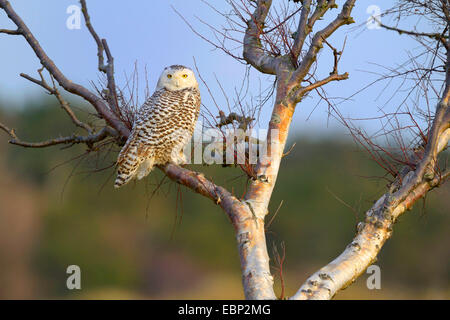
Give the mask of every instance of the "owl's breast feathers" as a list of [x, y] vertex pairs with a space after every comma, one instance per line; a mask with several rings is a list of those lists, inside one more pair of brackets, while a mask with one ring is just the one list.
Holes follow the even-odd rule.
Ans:
[[118, 175], [114, 187], [118, 187], [130, 181], [134, 176], [141, 163], [150, 158], [152, 158], [154, 164], [163, 164], [170, 161], [174, 149], [182, 149], [192, 136], [198, 116], [201, 102], [199, 89], [195, 88], [186, 88], [186, 89], [175, 91], [171, 91], [164, 89], [157, 90], [142, 106], [137, 115], [132, 131], [120, 153], [117, 161], [118, 169]]

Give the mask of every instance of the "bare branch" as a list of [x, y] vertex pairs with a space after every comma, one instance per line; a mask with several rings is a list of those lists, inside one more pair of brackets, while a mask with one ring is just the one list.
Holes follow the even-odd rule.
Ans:
[[13, 30], [4, 29], [0, 29], [0, 33], [2, 33], [10, 35], [21, 35], [21, 31], [19, 29]]
[[276, 57], [270, 55], [265, 52], [261, 44], [260, 35], [262, 33], [263, 25], [271, 6], [273, 0], [258, 0], [256, 8], [250, 19], [247, 22], [247, 29], [244, 38], [244, 48], [243, 55], [246, 61], [262, 73], [272, 74], [276, 74], [278, 61]]
[[56, 97], [64, 111], [66, 112], [74, 124], [78, 127], [82, 128], [88, 132], [91, 133], [93, 132], [93, 129], [87, 124], [79, 120], [78, 118], [70, 107], [68, 102], [62, 97], [59, 91], [55, 86], [54, 89], [54, 93], [53, 93]]
[[59, 102], [61, 106], [69, 116], [74, 124], [79, 127], [85, 129], [87, 132], [92, 133], [93, 129], [85, 123], [79, 120], [73, 111], [70, 107], [68, 103], [61, 95], [59, 91], [56, 87], [53, 77], [50, 75], [51, 79], [53, 83], [53, 87], [50, 87], [44, 78], [42, 74], [43, 68], [42, 68], [38, 70], [40, 76], [40, 80], [34, 78], [26, 74], [22, 73], [21, 72], [20, 76], [44, 88], [50, 94], [55, 96]]
[[168, 164], [165, 166], [161, 166], [160, 169], [172, 180], [182, 185], [186, 186], [195, 192], [200, 194], [210, 199], [215, 203], [221, 206], [224, 206], [225, 212], [231, 212], [231, 206], [239, 201], [226, 190], [222, 187], [216, 185], [204, 177], [203, 173], [198, 173], [172, 164]]
[[449, 48], [447, 41], [448, 36], [444, 35], [445, 31], [445, 29], [443, 34], [439, 33], [428, 33], [413, 31], [398, 28], [385, 25], [379, 21], [377, 21], [379, 25], [380, 26], [388, 30], [395, 31], [399, 33], [401, 36], [401, 34], [405, 34], [418, 37], [427, 37], [433, 39], [438, 40], [443, 44], [445, 48]]
[[344, 289], [355, 281], [375, 259], [378, 253], [385, 242], [392, 234], [392, 222], [400, 215], [410, 208], [415, 202], [440, 183], [441, 179], [436, 179], [430, 182], [425, 182], [412, 189], [406, 198], [396, 206], [392, 206], [386, 203], [389, 195], [387, 194], [380, 198], [372, 209], [367, 212], [366, 222], [358, 224], [358, 233], [351, 243], [340, 256], [308, 278], [306, 282], [291, 299], [330, 299], [340, 290]]
[[316, 8], [312, 16], [309, 18], [308, 23], [308, 28], [312, 31], [313, 27], [318, 20], [321, 19], [328, 10], [333, 8], [337, 8], [337, 6], [335, 2], [335, 0], [321, 0], [317, 2]]
[[317, 32], [314, 36], [311, 44], [307, 53], [303, 59], [300, 65], [297, 69], [293, 74], [290, 82], [300, 84], [308, 73], [314, 61], [316, 62], [317, 54], [323, 46], [323, 42], [341, 26], [350, 24], [355, 22], [350, 15], [356, 0], [347, 0], [344, 5], [340, 13], [335, 20], [334, 20], [323, 29]]
[[294, 58], [294, 62], [296, 63], [307, 36], [307, 35], [311, 33], [315, 24], [318, 20], [322, 18], [329, 9], [337, 7], [334, 0], [329, 1], [325, 0], [319, 0], [315, 5], [315, 9], [312, 15], [310, 17], [309, 15], [312, 3], [313, 2], [309, 0], [302, 1], [302, 10], [299, 23], [297, 30], [295, 34], [295, 40], [294, 44], [292, 48], [292, 53]]
[[220, 119], [220, 122], [215, 126], [219, 127], [219, 128], [233, 123], [233, 121], [237, 121], [239, 124], [239, 128], [246, 130], [251, 122], [255, 120], [255, 119], [251, 117], [247, 117], [239, 115], [238, 114], [234, 112], [230, 113], [227, 117], [223, 111], [219, 111], [219, 116], [216, 117]]
[[[349, 75], [347, 72], [342, 74], [338, 74], [338, 64], [341, 56], [343, 52], [343, 48], [340, 52], [330, 44], [327, 40], [323, 39], [324, 42], [331, 48], [333, 52], [334, 60], [333, 70], [331, 71], [329, 76], [321, 80], [315, 82], [306, 87], [298, 86], [297, 85], [298, 89], [293, 91], [290, 95], [293, 97], [294, 101], [299, 102], [308, 92], [318, 88], [332, 81], [339, 81], [348, 79]], [[345, 41], [344, 44], [345, 47]]]
[[[193, 33], [211, 45], [215, 48], [220, 50], [232, 57], [236, 60], [238, 61], [242, 61], [242, 63], [244, 63], [244, 59], [243, 58], [232, 53], [232, 51], [227, 49], [223, 43], [222, 44], [218, 44], [213, 41], [210, 40], [195, 29], [192, 25], [181, 13], [176, 10], [174, 6], [170, 6], [178, 16], [183, 20]], [[212, 28], [211, 26], [205, 23], [208, 27]], [[225, 34], [223, 38], [227, 38]], [[215, 28], [214, 31], [218, 31]]]
[[264, 226], [264, 220], [256, 217], [250, 203], [240, 201], [223, 188], [216, 185], [207, 179], [201, 174], [171, 164], [167, 164], [164, 168], [161, 168], [169, 178], [212, 200], [223, 209], [230, 219], [236, 231], [237, 240], [241, 263], [243, 287], [247, 299], [277, 299], [273, 290], [273, 279], [270, 273], [269, 264], [269, 258], [267, 253]]
[[70, 136], [63, 137], [51, 139], [45, 141], [37, 142], [28, 142], [24, 141], [17, 137], [14, 129], [9, 129], [5, 124], [0, 123], [0, 129], [7, 133], [11, 138], [8, 143], [29, 148], [42, 148], [62, 144], [67, 144], [72, 145], [84, 143], [90, 148], [88, 149], [93, 149], [95, 143], [103, 140], [108, 137], [113, 137], [117, 139], [118, 135], [116, 131], [109, 127], [103, 127], [98, 133], [94, 133], [87, 136], [79, 136], [74, 134]]
[[[118, 103], [117, 94], [114, 76], [114, 60], [107, 43], [106, 39], [101, 39], [96, 32], [91, 23], [89, 14], [88, 14], [86, 2], [85, 0], [80, 0], [82, 11], [85, 21], [86, 26], [94, 39], [97, 45], [98, 67], [99, 71], [105, 73], [107, 77], [107, 85], [108, 91], [107, 96], [107, 100], [113, 111], [116, 115], [120, 117], [120, 109]], [[104, 64], [104, 59], [103, 52], [105, 52], [107, 57], [107, 65]]]
[[98, 67], [99, 71], [106, 73], [106, 67], [104, 64], [104, 58], [103, 53], [104, 49], [102, 41], [96, 32], [91, 23], [90, 17], [88, 13], [87, 8], [86, 1], [84, 0], [80, 0], [81, 8], [85, 20], [85, 24], [87, 28], [96, 42], [98, 51], [97, 50], [98, 63]]
[[343, 74], [331, 73], [329, 76], [321, 80], [317, 81], [306, 87], [303, 87], [299, 89], [294, 93], [295, 99], [296, 101], [300, 101], [303, 96], [310, 91], [311, 91], [320, 87], [332, 81], [338, 81], [345, 80], [349, 78], [349, 75], [347, 71]]
[[109, 108], [102, 99], [84, 87], [66, 78], [66, 77], [48, 56], [42, 48], [37, 40], [19, 15], [16, 13], [7, 0], [0, 0], [0, 8], [4, 10], [8, 16], [16, 25], [21, 32], [21, 35], [24, 37], [39, 59], [41, 63], [64, 89], [87, 100], [107, 122], [124, 136], [128, 136], [129, 130], [124, 124]]
[[23, 73], [20, 74], [20, 76], [44, 88], [48, 93], [53, 94], [53, 88], [48, 85], [48, 84], [43, 77], [42, 74], [43, 69], [37, 69], [41, 79], [39, 80], [32, 77], [27, 74]]
[[[312, 28], [308, 24], [308, 19], [310, 11], [311, 4], [312, 0], [304, 0], [302, 6], [302, 10], [300, 14], [300, 19], [297, 30], [293, 47], [292, 48], [293, 60], [295, 64], [297, 60], [307, 36], [311, 32]], [[322, 5], [325, 0], [321, 0], [317, 5], [317, 8]]]
[[[115, 116], [104, 103], [102, 99], [91, 92], [82, 86], [75, 83], [66, 78], [44, 51], [37, 40], [22, 20], [13, 9], [8, 1], [4, 0], [0, 0], [0, 7], [6, 12], [8, 16], [19, 28], [29, 44], [36, 54], [42, 64], [63, 88], [70, 92], [82, 97], [92, 104], [96, 109], [101, 117], [111, 124], [113, 128], [117, 129], [120, 138], [127, 138], [130, 132], [120, 119]], [[78, 136], [74, 136], [52, 139], [47, 141], [34, 143], [24, 142], [17, 138], [14, 131], [2, 124], [1, 129], [9, 134], [12, 139], [11, 143], [17, 144], [27, 147], [44, 147], [57, 144], [78, 143], [89, 143], [99, 141], [108, 135], [116, 136], [110, 127], [106, 127], [97, 133], [84, 137]], [[195, 190], [199, 185], [195, 181], [195, 176], [188, 174], [189, 170], [173, 165], [169, 165], [166, 170], [162, 168], [162, 170], [174, 180]], [[58, 96], [58, 92], [47, 84], [40, 73], [41, 80], [36, 79], [22, 73], [23, 77], [41, 86], [49, 92]], [[112, 56], [105, 41], [102, 40], [103, 48], [108, 58], [112, 63]], [[81, 1], [88, 24], [90, 25], [90, 20], [85, 7], [85, 1]], [[91, 33], [96, 41], [99, 39], [92, 27], [90, 27]], [[101, 65], [103, 60], [99, 59]]]
[[[351, 12], [356, 0], [346, 0], [342, 9], [335, 19], [324, 28], [315, 33], [304, 57], [298, 61], [307, 38], [316, 23], [329, 10], [337, 7], [334, 0], [303, 0], [301, 9], [292, 12], [288, 9], [279, 18], [269, 14], [272, 0], [242, 0], [242, 6], [231, 0], [234, 12], [247, 26], [226, 16], [233, 32], [245, 32], [243, 54], [245, 61], [261, 72], [276, 75], [276, 95], [267, 137], [267, 157], [258, 158], [258, 164], [251, 168], [250, 185], [243, 199], [236, 198], [233, 194], [200, 173], [172, 164], [158, 167], [164, 174], [172, 180], [211, 200], [223, 209], [235, 228], [240, 257], [244, 290], [246, 299], [276, 299], [267, 250], [264, 221], [277, 178], [282, 158], [290, 152], [283, 153], [296, 104], [310, 91], [319, 89], [329, 82], [348, 79], [348, 73], [338, 74], [338, 63], [342, 53], [326, 41], [340, 26], [353, 23]], [[450, 53], [447, 52], [447, 86], [435, 114], [432, 126], [427, 135], [422, 134], [424, 142], [420, 155], [413, 155], [396, 177], [388, 192], [367, 212], [365, 222], [359, 224], [358, 232], [354, 240], [339, 257], [310, 277], [292, 299], [328, 299], [357, 278], [375, 258], [385, 241], [390, 237], [394, 222], [419, 199], [448, 178], [450, 172], [440, 173], [437, 166], [437, 155], [447, 147], [450, 136], [450, 113], [449, 109], [450, 89]], [[96, 148], [95, 144], [111, 136], [119, 146], [131, 132], [124, 122], [120, 107], [114, 76], [114, 59], [105, 39], [100, 38], [93, 27], [87, 9], [85, 0], [80, 0], [86, 25], [97, 46], [98, 69], [107, 76], [105, 99], [66, 78], [44, 51], [29, 29], [15, 12], [7, 0], [0, 0], [0, 6], [17, 27], [17, 31], [1, 29], [0, 33], [23, 36], [27, 41], [52, 79], [52, 85], [46, 82], [42, 73], [43, 69], [38, 69], [40, 80], [25, 74], [20, 75], [38, 85], [57, 98], [60, 104], [75, 125], [86, 130], [89, 134], [85, 136], [73, 135], [40, 142], [26, 142], [19, 139], [14, 130], [0, 123], [0, 129], [10, 136], [10, 143], [31, 148], [40, 148], [63, 144], [70, 145], [84, 143], [91, 149]], [[55, 81], [67, 91], [83, 98], [89, 102], [109, 125], [96, 132], [78, 119], [58, 90]], [[324, 43], [332, 49], [334, 58], [333, 68], [328, 77], [316, 81], [313, 65]], [[220, 110], [218, 128], [237, 122], [242, 129], [247, 130], [250, 123], [255, 118], [229, 111], [228, 116]], [[298, 24], [293, 45], [290, 37], [291, 19], [300, 11]], [[416, 36], [430, 37], [441, 41], [448, 48], [444, 35], [423, 34], [410, 32], [403, 32]], [[225, 39], [231, 40], [226, 28], [223, 32], [211, 27]], [[233, 56], [230, 50], [207, 40], [211, 44]], [[284, 257], [277, 255], [281, 274]], [[276, 26], [265, 31], [266, 23]], [[119, 90], [120, 101], [123, 106], [123, 96]], [[251, 15], [249, 20], [245, 22], [244, 15]], [[403, 30], [390, 27], [399, 33]], [[438, 42], [437, 51], [443, 47]], [[267, 35], [275, 30], [276, 35]], [[448, 20], [449, 12], [444, 10]], [[302, 82], [309, 84], [302, 88]], [[313, 3], [316, 7], [311, 14]], [[191, 25], [182, 17], [191, 29]]]
[[375, 259], [386, 240], [390, 238], [393, 226], [399, 216], [412, 207], [415, 202], [426, 195], [429, 191], [443, 183], [448, 177], [448, 172], [442, 175], [437, 173], [437, 155], [447, 148], [450, 135], [450, 112], [448, 108], [449, 104], [447, 87], [444, 97], [438, 105], [436, 115], [429, 133], [428, 141], [424, 155], [417, 165], [415, 170], [405, 167], [392, 185], [389, 191], [381, 197], [367, 213], [365, 222], [358, 225], [358, 232], [352, 242], [340, 256], [308, 278], [308, 279], [291, 299], [330, 299], [340, 290], [345, 288], [358, 278]]

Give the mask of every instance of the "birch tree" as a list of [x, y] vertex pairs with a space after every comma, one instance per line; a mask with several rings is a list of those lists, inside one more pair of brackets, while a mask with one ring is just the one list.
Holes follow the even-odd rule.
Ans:
[[[304, 102], [304, 98], [312, 91], [320, 95], [330, 83], [347, 80], [350, 74], [340, 71], [338, 65], [343, 53], [328, 41], [330, 36], [345, 29], [354, 22], [352, 11], [357, 1], [313, 0], [294, 1], [290, 10], [273, 12], [272, 0], [227, 0], [232, 14], [225, 14], [232, 30], [242, 35], [242, 39], [237, 39], [242, 46], [242, 55], [235, 55], [226, 44], [230, 29], [215, 29], [224, 42], [207, 41], [263, 74], [272, 75], [275, 80], [274, 101], [271, 118], [267, 126], [267, 156], [258, 158], [257, 164], [251, 167], [250, 184], [244, 197], [239, 198], [230, 191], [208, 179], [202, 173], [172, 164], [158, 167], [169, 179], [212, 201], [224, 211], [234, 227], [241, 266], [243, 288], [246, 299], [278, 299], [274, 291], [265, 231], [265, 222], [272, 193], [276, 185], [279, 170], [283, 170], [282, 161], [293, 114]], [[337, 292], [350, 284], [370, 266], [391, 234], [396, 220], [416, 202], [447, 179], [450, 172], [441, 170], [438, 164], [439, 154], [446, 149], [450, 135], [450, 113], [448, 108], [450, 93], [450, 54], [448, 50], [448, 24], [450, 20], [447, 0], [427, 1], [399, 1], [410, 5], [402, 11], [413, 10], [417, 7], [427, 8], [427, 3], [432, 1], [440, 29], [437, 33], [419, 32], [415, 30], [401, 30], [393, 26], [381, 25], [386, 28], [432, 42], [439, 49], [437, 55], [445, 50], [445, 78], [439, 91], [440, 99], [437, 104], [429, 127], [407, 166], [394, 172], [394, 180], [383, 196], [366, 212], [364, 221], [360, 222], [354, 239], [338, 257], [309, 277], [290, 299], [331, 299]], [[101, 38], [95, 30], [89, 16], [85, 0], [80, 1], [85, 24], [97, 46], [98, 70], [106, 76], [105, 90], [95, 92], [73, 81], [60, 70], [47, 54], [33, 33], [7, 0], [0, 0], [0, 7], [17, 28], [13, 29], [0, 29], [0, 33], [24, 38], [42, 65], [37, 77], [21, 74], [25, 78], [39, 86], [57, 99], [75, 126], [81, 128], [86, 134], [61, 137], [39, 142], [28, 142], [21, 139], [15, 131], [1, 123], [0, 128], [9, 135], [11, 144], [29, 148], [39, 148], [60, 145], [84, 144], [93, 151], [104, 139], [113, 139], [118, 146], [122, 145], [130, 133], [131, 122], [122, 104], [114, 76], [114, 58], [106, 40]], [[61, 91], [83, 98], [103, 121], [103, 126], [94, 128], [80, 120], [62, 95]], [[321, 61], [319, 54], [322, 50], [331, 50], [334, 60], [326, 77], [318, 78], [315, 72], [318, 63], [327, 64], [326, 60]], [[221, 113], [219, 117], [222, 124], [248, 119], [243, 115]], [[356, 139], [362, 137], [348, 126]], [[46, 80], [45, 72], [49, 74], [51, 81]]]

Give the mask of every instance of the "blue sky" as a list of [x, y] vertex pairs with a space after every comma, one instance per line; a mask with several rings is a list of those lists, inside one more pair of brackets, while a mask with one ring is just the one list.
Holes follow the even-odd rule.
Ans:
[[[240, 83], [245, 67], [225, 54], [217, 50], [193, 33], [171, 7], [172, 5], [202, 33], [211, 35], [207, 27], [196, 20], [196, 16], [217, 27], [224, 21], [200, 0], [153, 0], [149, 1], [87, 0], [88, 7], [93, 24], [100, 36], [106, 38], [115, 58], [116, 79], [119, 85], [125, 83], [124, 72], [131, 73], [136, 61], [142, 73], [146, 64], [149, 74], [149, 84], [152, 91], [161, 70], [167, 65], [178, 64], [193, 66], [193, 56], [204, 79], [209, 83], [218, 103], [225, 109], [225, 101], [215, 81], [214, 74], [218, 77], [226, 92], [233, 96], [234, 88]], [[82, 21], [81, 29], [70, 30], [66, 26], [66, 21], [69, 16], [66, 12], [68, 6], [79, 3], [74, 0], [10, 0], [11, 4], [31, 29], [46, 51], [67, 77], [90, 88], [90, 81], [98, 79], [96, 48], [94, 43]], [[351, 27], [344, 27], [329, 39], [332, 44], [340, 49], [347, 36], [346, 46], [339, 68], [340, 72], [350, 72], [349, 80], [329, 84], [325, 87], [329, 96], [348, 97], [375, 79], [374, 75], [361, 71], [366, 70], [374, 71], [380, 69], [371, 63], [392, 67], [406, 59], [408, 51], [417, 50], [417, 44], [413, 39], [383, 30], [361, 28], [353, 32]], [[23, 38], [0, 34], [0, 99], [14, 107], [25, 107], [28, 101], [43, 91], [18, 75], [22, 72], [35, 76], [40, 64]], [[293, 124], [294, 130], [301, 131], [315, 130], [316, 133], [331, 134], [342, 127], [334, 121], [328, 121], [326, 104], [322, 104], [309, 116], [319, 100], [313, 95], [297, 106]], [[383, 86], [377, 85], [359, 94], [348, 101], [338, 106], [342, 114], [356, 118], [369, 117], [379, 115], [378, 109], [384, 105], [383, 98], [376, 100]], [[391, 7], [395, 1], [357, 1], [353, 16], [358, 25], [364, 23], [370, 15], [366, 11], [371, 4], [377, 4], [382, 10]], [[326, 76], [332, 69], [332, 56], [328, 49], [319, 58], [319, 74]], [[249, 91], [257, 96], [259, 89], [259, 76], [263, 85], [267, 85], [272, 77], [253, 72]], [[269, 103], [263, 110], [260, 122], [264, 127], [270, 117], [271, 107]], [[204, 86], [200, 84], [204, 104], [216, 110]], [[0, 15], [0, 28], [12, 28], [12, 24], [1, 10]], [[219, 10], [230, 10], [224, 1], [207, 1]], [[376, 130], [380, 123], [373, 121], [362, 124], [370, 131]], [[384, 110], [388, 112], [398, 107], [399, 99], [394, 99]], [[328, 19], [336, 14], [335, 10], [329, 13]], [[276, 6], [281, 0], [274, 0]]]

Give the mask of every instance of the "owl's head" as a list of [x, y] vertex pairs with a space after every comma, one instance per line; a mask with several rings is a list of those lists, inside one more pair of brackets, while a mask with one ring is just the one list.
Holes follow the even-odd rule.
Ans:
[[198, 84], [193, 71], [191, 69], [181, 65], [172, 65], [164, 69], [158, 81], [156, 89], [157, 90], [164, 88], [170, 91], [174, 91], [189, 88], [198, 88]]

